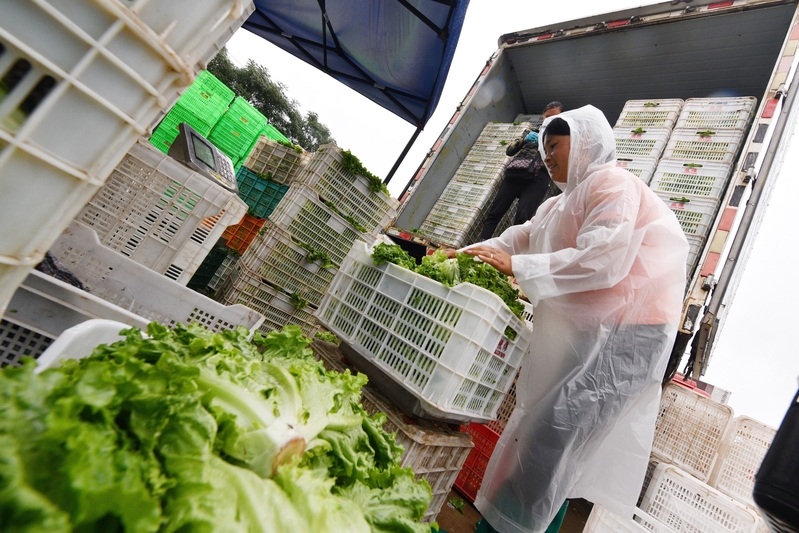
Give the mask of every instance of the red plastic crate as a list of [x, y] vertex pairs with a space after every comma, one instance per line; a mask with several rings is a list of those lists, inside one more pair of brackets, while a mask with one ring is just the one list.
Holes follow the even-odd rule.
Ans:
[[247, 214], [238, 225], [230, 226], [226, 229], [222, 236], [226, 241], [226, 246], [243, 254], [251, 244], [265, 223], [266, 219], [257, 217]]
[[455, 482], [454, 487], [464, 496], [473, 503], [481, 484], [490, 458], [499, 439], [500, 435], [485, 425], [472, 422], [469, 426], [461, 426], [461, 431], [465, 431], [471, 435], [474, 445]]

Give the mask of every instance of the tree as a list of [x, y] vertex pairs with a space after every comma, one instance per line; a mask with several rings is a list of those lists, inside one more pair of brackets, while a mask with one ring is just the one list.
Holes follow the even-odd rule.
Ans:
[[209, 71], [238, 95], [245, 99], [265, 116], [273, 126], [282, 132], [294, 143], [310, 151], [315, 151], [320, 144], [335, 143], [328, 127], [319, 122], [317, 113], [310, 111], [303, 116], [296, 101], [289, 98], [286, 94], [287, 87], [283, 83], [273, 80], [266, 68], [249, 60], [244, 68], [240, 68], [233, 64], [228, 55], [225, 47], [215, 57], [208, 65]]

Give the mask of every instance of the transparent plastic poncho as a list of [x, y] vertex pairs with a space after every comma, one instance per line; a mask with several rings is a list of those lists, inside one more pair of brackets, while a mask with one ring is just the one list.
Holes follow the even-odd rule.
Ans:
[[[648, 463], [660, 395], [660, 385], [671, 350], [681, 312], [688, 244], [675, 215], [638, 177], [616, 166], [614, 135], [601, 111], [588, 106], [558, 115], [569, 123], [571, 145], [567, 183], [563, 194], [542, 204], [533, 220], [506, 230], [501, 236], [481, 243], [511, 253], [513, 274], [534, 307], [532, 348], [522, 365], [516, 389], [517, 404], [490, 461], [475, 504], [492, 526], [503, 533], [544, 531], [566, 498], [584, 498], [623, 516], [632, 516]], [[542, 141], [548, 122], [542, 128]]]

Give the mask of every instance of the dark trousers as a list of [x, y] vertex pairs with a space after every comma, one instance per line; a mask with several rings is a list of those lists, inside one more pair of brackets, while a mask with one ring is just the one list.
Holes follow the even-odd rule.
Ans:
[[549, 187], [549, 175], [542, 169], [537, 176], [521, 177], [505, 176], [482, 230], [480, 237], [481, 241], [491, 238], [497, 226], [516, 198], [520, 199], [513, 222], [513, 225], [521, 224], [531, 219], [542, 201]]

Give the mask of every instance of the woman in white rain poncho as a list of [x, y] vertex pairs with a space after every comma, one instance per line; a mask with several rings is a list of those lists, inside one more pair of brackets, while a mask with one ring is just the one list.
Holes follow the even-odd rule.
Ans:
[[544, 531], [566, 498], [584, 498], [623, 516], [631, 517], [647, 467], [660, 396], [661, 383], [680, 317], [688, 246], [676, 217], [638, 177], [616, 166], [614, 135], [606, 119], [598, 109], [588, 106], [549, 119], [541, 129], [545, 162], [563, 194], [542, 204], [531, 221], [509, 228], [501, 236], [469, 247], [467, 251], [508, 274], [513, 274], [535, 308], [532, 350], [523, 363], [516, 390], [516, 407], [493, 453], [475, 503], [489, 524], [503, 533]]

